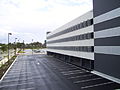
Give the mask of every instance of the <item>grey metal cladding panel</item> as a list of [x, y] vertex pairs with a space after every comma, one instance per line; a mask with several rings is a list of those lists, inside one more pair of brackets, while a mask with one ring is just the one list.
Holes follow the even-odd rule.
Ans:
[[94, 49], [95, 54], [96, 53], [109, 54], [116, 55], [120, 55], [120, 46], [95, 46]]
[[94, 17], [95, 17], [107, 12], [119, 7], [120, 7], [120, 0], [93, 0], [93, 7]]
[[120, 55], [115, 55], [101, 54], [95, 53], [95, 55], [94, 68], [97, 72], [98, 71], [102, 73], [105, 73], [106, 74], [120, 79], [120, 69], [119, 71], [120, 67]]
[[120, 17], [116, 17], [118, 18], [111, 19], [104, 22], [99, 23], [94, 25], [94, 31], [100, 31], [106, 29], [112, 28], [120, 26]]
[[113, 28], [107, 29], [100, 31], [94, 33], [94, 38], [104, 38], [109, 37], [120, 36], [120, 27], [117, 27]]
[[94, 44], [96, 46], [120, 46], [120, 36], [115, 36], [115, 37], [101, 38], [95, 39]]

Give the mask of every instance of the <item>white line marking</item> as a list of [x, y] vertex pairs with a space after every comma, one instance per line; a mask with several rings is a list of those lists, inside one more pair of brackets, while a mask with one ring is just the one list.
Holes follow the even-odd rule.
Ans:
[[31, 77], [19, 79], [19, 77], [16, 79], [11, 79], [2, 81], [3, 83], [6, 82], [16, 82], [20, 80], [21, 81], [32, 80], [34, 78]]
[[33, 85], [34, 83], [35, 82], [30, 82], [28, 83], [21, 83], [19, 84], [15, 83], [17, 84], [8, 85], [4, 85], [0, 86], [0, 88], [8, 87], [17, 86], [27, 85], [30, 84], [28, 85]]
[[83, 89], [95, 87], [105, 85], [115, 83], [113, 82], [106, 82], [108, 83], [104, 83], [92, 85], [83, 87], [80, 88]]
[[102, 79], [104, 78], [93, 78], [95, 79], [91, 79], [83, 80], [74, 82], [72, 82], [76, 84], [77, 83], [81, 83], [90, 81]]
[[38, 63], [37, 63], [38, 65], [40, 64]]
[[83, 73], [87, 73], [85, 72], [79, 72], [75, 73], [67, 73], [62, 75], [67, 75], [76, 74]]
[[69, 70], [76, 69], [78, 68], [61, 68], [58, 70]]
[[82, 77], [93, 76], [95, 74], [89, 74], [87, 75], [78, 76], [72, 77], [67, 78], [69, 79], [79, 78]]
[[83, 70], [73, 70], [71, 71], [64, 71], [60, 73], [70, 73], [82, 71]]

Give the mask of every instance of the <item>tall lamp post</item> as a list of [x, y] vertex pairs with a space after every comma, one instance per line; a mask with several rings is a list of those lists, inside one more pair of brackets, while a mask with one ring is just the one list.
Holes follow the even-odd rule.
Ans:
[[32, 40], [32, 56], [33, 54], [33, 38]]
[[16, 54], [17, 45], [16, 42], [17, 38], [15, 38], [15, 56]]
[[9, 59], [9, 36], [13, 34], [12, 33], [8, 33], [8, 61]]
[[24, 50], [25, 46], [24, 43], [24, 39], [23, 41], [23, 52]]

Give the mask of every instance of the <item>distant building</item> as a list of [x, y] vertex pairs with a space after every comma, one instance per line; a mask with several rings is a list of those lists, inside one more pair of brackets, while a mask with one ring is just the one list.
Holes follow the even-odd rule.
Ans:
[[93, 11], [90, 11], [83, 15], [75, 19], [59, 28], [52, 32], [47, 34], [47, 53], [48, 55], [52, 55], [66, 62], [68, 62], [86, 69], [91, 71], [96, 74], [109, 79], [118, 83], [120, 83], [120, 69], [119, 71], [120, 65], [120, 0], [93, 0]]

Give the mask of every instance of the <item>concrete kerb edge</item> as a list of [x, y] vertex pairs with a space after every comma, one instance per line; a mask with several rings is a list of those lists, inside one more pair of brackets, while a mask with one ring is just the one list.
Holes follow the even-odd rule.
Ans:
[[0, 83], [6, 75], [13, 65], [17, 59], [19, 55], [18, 55], [14, 61], [7, 70], [0, 80]]

